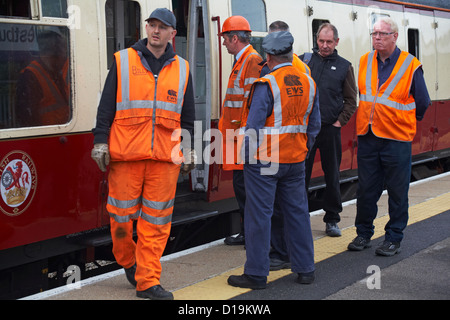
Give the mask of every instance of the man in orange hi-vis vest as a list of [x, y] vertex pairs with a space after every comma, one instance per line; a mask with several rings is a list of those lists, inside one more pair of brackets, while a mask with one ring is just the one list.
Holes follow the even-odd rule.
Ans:
[[350, 251], [360, 251], [371, 246], [370, 240], [374, 233], [373, 221], [377, 214], [377, 203], [382, 193], [385, 183], [389, 196], [389, 221], [385, 227], [385, 241], [374, 251], [377, 255], [392, 256], [400, 252], [400, 244], [408, 219], [408, 194], [411, 172], [412, 141], [416, 132], [416, 119], [421, 121], [431, 101], [426, 87], [420, 62], [412, 55], [399, 49], [396, 45], [398, 34], [397, 24], [391, 18], [383, 18], [375, 23], [371, 34], [374, 50], [362, 56], [360, 60], [358, 81], [359, 93], [359, 104], [356, 121], [358, 140], [358, 149], [357, 153], [358, 167], [357, 213], [355, 221], [358, 236], [347, 246]]
[[267, 63], [271, 72], [253, 83], [248, 100], [244, 108], [244, 115], [239, 138], [239, 148], [243, 159], [246, 191], [245, 221], [246, 239], [246, 261], [243, 275], [233, 275], [228, 278], [228, 284], [232, 286], [255, 289], [265, 289], [270, 266], [269, 256], [271, 232], [271, 221], [275, 197], [277, 197], [281, 212], [284, 217], [286, 241], [290, 257], [292, 271], [298, 274], [297, 282], [308, 285], [314, 281], [314, 250], [305, 185], [305, 161], [308, 151], [320, 129], [320, 115], [315, 83], [313, 79], [293, 66], [292, 61], [293, 57], [292, 46], [294, 40], [289, 31], [271, 32], [264, 38], [262, 46], [267, 55]]
[[[172, 45], [168, 42], [176, 35], [176, 18], [168, 9], [155, 9], [147, 20], [146, 29], [148, 38], [139, 41], [130, 48], [117, 52], [106, 82], [98, 110], [92, 157], [104, 172], [109, 163], [109, 191], [107, 207], [110, 217], [113, 252], [118, 263], [124, 267], [128, 281], [136, 287], [138, 297], [162, 300], [173, 299], [173, 295], [160, 286], [161, 265], [160, 261], [170, 232], [177, 180], [180, 172], [180, 163], [182, 173], [188, 173], [195, 164], [195, 152], [183, 149], [184, 157], [180, 149], [181, 128], [188, 130], [193, 135], [195, 108], [192, 82], [188, 63], [174, 53]], [[133, 220], [137, 220], [136, 229], [138, 237], [137, 244], [133, 240]]]
[[221, 34], [224, 40], [223, 43], [229, 53], [235, 56], [235, 61], [230, 75], [225, 98], [223, 103], [219, 125], [223, 140], [222, 149], [222, 170], [233, 170], [233, 186], [241, 218], [241, 232], [235, 237], [230, 236], [225, 239], [225, 243], [229, 245], [243, 245], [245, 241], [244, 216], [245, 200], [245, 194], [243, 170], [243, 164], [238, 164], [237, 157], [237, 135], [241, 122], [243, 106], [248, 96], [250, 88], [254, 80], [260, 77], [261, 66], [258, 64], [263, 60], [257, 52], [250, 44], [251, 30], [248, 22], [243, 16], [231, 16], [224, 21]]

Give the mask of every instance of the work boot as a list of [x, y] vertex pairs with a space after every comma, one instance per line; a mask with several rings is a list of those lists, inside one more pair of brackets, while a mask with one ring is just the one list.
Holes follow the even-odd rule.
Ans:
[[385, 256], [392, 256], [401, 251], [400, 244], [399, 242], [395, 242], [385, 241], [376, 249], [375, 253], [378, 255]]
[[258, 278], [260, 277], [246, 275], [246, 274], [239, 275], [241, 276], [233, 275], [229, 276], [228, 280], [228, 284], [235, 287], [245, 288], [256, 289], [265, 289], [266, 287], [266, 280], [258, 280], [254, 278]]
[[155, 285], [143, 291], [136, 291], [136, 293], [137, 297], [146, 299], [157, 300], [173, 300], [174, 298], [172, 293], [168, 291], [167, 291], [159, 285]]
[[244, 235], [240, 233], [236, 237], [230, 236], [226, 237], [224, 241], [225, 244], [230, 245], [245, 245], [245, 237]]
[[285, 261], [280, 259], [274, 258], [270, 258], [270, 271], [274, 271], [284, 269], [289, 269], [291, 268], [291, 264], [289, 261]]
[[331, 237], [340, 237], [341, 235], [341, 231], [338, 226], [336, 222], [329, 222], [331, 223], [326, 223], [326, 234]]
[[315, 278], [315, 273], [313, 270], [312, 272], [304, 273], [298, 273], [298, 275], [297, 282], [301, 284], [311, 284], [314, 282]]
[[136, 268], [136, 264], [135, 264], [131, 267], [127, 269], [125, 268], [124, 267], [125, 271], [126, 277], [130, 284], [136, 287], [137, 283], [135, 279]]
[[348, 250], [353, 251], [361, 251], [366, 248], [370, 248], [371, 247], [370, 240], [360, 236], [357, 236], [348, 246]]

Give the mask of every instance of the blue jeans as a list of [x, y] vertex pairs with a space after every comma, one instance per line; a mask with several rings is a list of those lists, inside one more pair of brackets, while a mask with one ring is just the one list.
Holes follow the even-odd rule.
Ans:
[[314, 250], [305, 184], [305, 169], [304, 162], [289, 164], [280, 164], [277, 172], [272, 175], [261, 175], [261, 168], [267, 167], [259, 163], [255, 164], [245, 164], [244, 168], [246, 196], [245, 214], [246, 246], [246, 252], [247, 258], [244, 269], [244, 274], [263, 277], [269, 275], [269, 256], [271, 232], [271, 220], [274, 204], [275, 194], [284, 218], [284, 228], [286, 243], [291, 262], [293, 273], [305, 273], [314, 271]]
[[378, 208], [377, 203], [382, 193], [385, 184], [388, 194], [389, 220], [385, 227], [385, 240], [393, 242], [401, 242], [403, 238], [403, 231], [406, 227], [408, 219], [408, 195], [411, 173], [411, 142], [403, 142], [379, 138], [370, 131], [365, 136], [358, 136], [358, 149], [357, 153], [358, 167], [358, 175], [359, 181], [357, 193], [357, 212], [355, 223], [358, 235], [368, 239], [372, 237], [374, 233], [374, 229], [373, 222], [377, 215]]

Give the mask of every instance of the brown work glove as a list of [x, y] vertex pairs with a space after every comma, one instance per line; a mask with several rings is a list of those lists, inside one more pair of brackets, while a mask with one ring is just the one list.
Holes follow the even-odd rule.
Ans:
[[106, 168], [110, 161], [110, 156], [109, 151], [108, 144], [102, 143], [98, 143], [100, 144], [95, 144], [94, 147], [91, 152], [91, 157], [97, 164], [99, 168], [102, 172], [106, 172]]
[[181, 169], [180, 170], [183, 175], [187, 175], [188, 174], [194, 169], [196, 165], [197, 159], [196, 153], [194, 149], [190, 149], [192, 150], [185, 150], [184, 156], [185, 158], [185, 162], [181, 165]]

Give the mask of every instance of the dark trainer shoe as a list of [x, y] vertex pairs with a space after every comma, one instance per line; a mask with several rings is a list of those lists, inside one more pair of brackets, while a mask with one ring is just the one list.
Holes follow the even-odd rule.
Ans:
[[142, 298], [154, 300], [173, 300], [174, 298], [172, 293], [164, 289], [159, 285], [155, 285], [143, 291], [136, 291], [136, 293], [137, 297]]
[[395, 242], [385, 241], [376, 249], [375, 253], [378, 255], [385, 256], [392, 256], [396, 254], [401, 252], [400, 244], [399, 242]]
[[231, 275], [228, 279], [228, 284], [235, 287], [245, 288], [256, 289], [265, 289], [266, 287], [266, 281], [260, 280], [262, 281], [258, 281], [245, 274], [239, 275], [241, 276]]
[[133, 265], [133, 266], [127, 269], [123, 268], [125, 269], [125, 273], [126, 277], [130, 284], [136, 287], [137, 283], [135, 279], [136, 268], [136, 264]]
[[225, 244], [230, 245], [245, 245], [245, 239], [244, 235], [240, 234], [239, 233], [236, 237], [230, 236], [226, 237], [224, 241]]
[[371, 247], [370, 240], [362, 237], [361, 236], [357, 236], [348, 246], [348, 250], [353, 251], [361, 251], [366, 248], [370, 248]]

